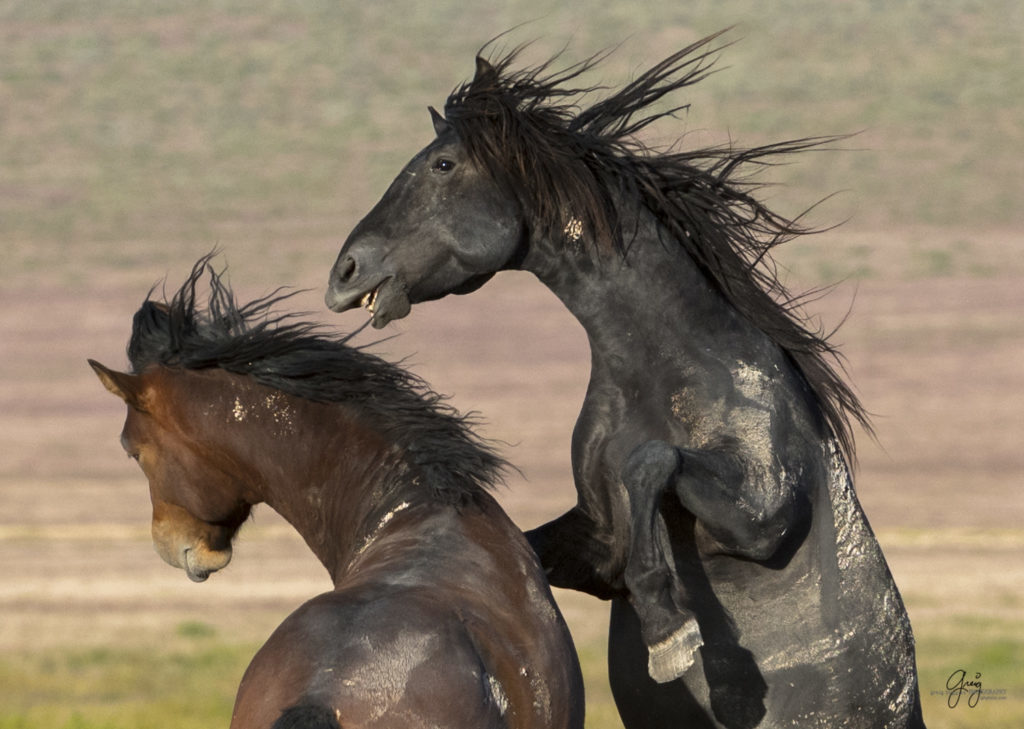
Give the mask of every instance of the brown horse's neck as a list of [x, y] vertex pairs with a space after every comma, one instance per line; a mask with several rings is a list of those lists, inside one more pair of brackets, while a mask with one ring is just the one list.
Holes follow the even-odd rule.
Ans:
[[252, 503], [267, 503], [297, 530], [337, 583], [382, 525], [389, 521], [388, 515], [407, 507], [413, 499], [406, 487], [410, 480], [409, 467], [402, 453], [389, 440], [360, 420], [357, 410], [343, 404], [318, 403], [255, 384], [249, 378], [222, 373], [233, 381], [229, 398], [222, 401], [226, 407], [227, 436], [213, 436], [223, 440], [228, 460], [244, 470], [246, 499]]

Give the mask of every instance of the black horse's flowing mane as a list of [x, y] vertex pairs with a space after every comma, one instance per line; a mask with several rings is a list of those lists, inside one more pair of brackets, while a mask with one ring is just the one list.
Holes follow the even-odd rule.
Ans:
[[[326, 333], [320, 325], [296, 320], [296, 315], [275, 313], [274, 307], [295, 294], [278, 292], [239, 306], [230, 288], [210, 264], [212, 254], [199, 259], [185, 283], [169, 301], [155, 302], [150, 294], [135, 315], [127, 353], [135, 374], [155, 365], [190, 370], [217, 368], [251, 377], [261, 384], [313, 401], [352, 404], [389, 438], [408, 453], [422, 480], [439, 499], [459, 504], [500, 482], [507, 465], [486, 442], [473, 432], [473, 418], [461, 415], [421, 379], [405, 369], [348, 343], [351, 337]], [[205, 272], [211, 280], [207, 308], [198, 307], [196, 289]]]
[[869, 418], [852, 389], [842, 380], [843, 358], [827, 334], [802, 313], [802, 304], [819, 291], [794, 297], [780, 280], [770, 252], [778, 245], [810, 231], [794, 220], [773, 212], [753, 196], [759, 186], [751, 181], [748, 172], [773, 164], [773, 159], [838, 141], [839, 137], [809, 138], [745, 149], [726, 146], [684, 151], [677, 145], [667, 150], [650, 149], [636, 135], [657, 120], [688, 108], [687, 104], [652, 113], [649, 107], [667, 95], [708, 77], [720, 47], [710, 47], [720, 33], [702, 39], [665, 59], [613, 94], [585, 107], [581, 102], [598, 87], [578, 87], [573, 84], [608, 55], [599, 54], [558, 72], [551, 70], [558, 56], [532, 68], [512, 69], [522, 46], [491, 60], [483, 58], [489, 45], [481, 49], [474, 78], [456, 88], [445, 102], [445, 117], [475, 162], [514, 193], [539, 234], [574, 244], [582, 237], [597, 257], [616, 252], [625, 255], [629, 244], [620, 206], [636, 200], [651, 212], [729, 302], [787, 353], [804, 377], [847, 456], [855, 458], [851, 416], [871, 434]]

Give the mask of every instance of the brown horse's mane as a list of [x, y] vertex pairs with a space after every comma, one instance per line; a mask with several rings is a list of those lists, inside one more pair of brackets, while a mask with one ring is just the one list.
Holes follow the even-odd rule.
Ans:
[[[294, 314], [275, 313], [275, 307], [297, 292], [278, 292], [239, 306], [230, 288], [210, 264], [212, 254], [199, 259], [185, 284], [168, 300], [156, 301], [150, 295], [134, 316], [127, 356], [136, 375], [154, 366], [193, 370], [216, 368], [252, 377], [256, 382], [311, 401], [350, 404], [408, 454], [422, 481], [440, 499], [455, 503], [466, 501], [500, 482], [506, 465], [491, 446], [473, 431], [474, 417], [460, 414], [415, 374], [349, 343], [352, 335], [336, 335], [315, 324], [298, 320]], [[198, 306], [196, 289], [205, 272], [209, 276], [210, 290], [206, 307]]]
[[648, 108], [667, 95], [708, 77], [720, 47], [711, 47], [718, 34], [703, 39], [665, 59], [619, 90], [588, 106], [582, 102], [599, 89], [574, 84], [608, 54], [599, 54], [558, 72], [552, 70], [558, 56], [532, 68], [512, 68], [523, 47], [486, 60], [487, 45], [480, 51], [475, 77], [455, 89], [445, 103], [445, 117], [475, 162], [516, 195], [534, 230], [551, 239], [578, 246], [580, 237], [595, 257], [625, 253], [630, 244], [619, 205], [640, 204], [651, 212], [726, 299], [786, 352], [803, 376], [848, 457], [855, 457], [851, 417], [871, 432], [868, 416], [852, 389], [842, 380], [843, 358], [826, 333], [802, 312], [802, 305], [818, 291], [794, 297], [780, 281], [771, 253], [775, 246], [812, 231], [766, 207], [753, 196], [758, 187], [749, 179], [749, 171], [771, 165], [777, 157], [823, 146], [840, 137], [808, 138], [747, 149], [731, 147], [655, 150], [645, 145], [636, 135], [654, 122], [688, 107], [683, 105], [654, 113]]

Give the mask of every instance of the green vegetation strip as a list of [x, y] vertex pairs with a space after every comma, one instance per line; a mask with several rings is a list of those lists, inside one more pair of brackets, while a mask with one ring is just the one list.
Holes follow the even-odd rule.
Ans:
[[[104, 647], [28, 652], [0, 656], [0, 729], [186, 729], [228, 726], [236, 686], [257, 645], [230, 643], [219, 638], [213, 628], [201, 621], [181, 622], [168, 645], [160, 649]], [[916, 625], [922, 701], [929, 729], [984, 726], [988, 729], [1018, 729], [1024, 725], [1024, 621], [983, 619], [925, 621]], [[605, 679], [605, 652], [602, 640], [578, 646], [588, 687], [588, 729], [615, 729], [620, 726]], [[961, 669], [971, 681], [980, 672], [984, 693], [975, 706], [969, 706], [967, 693], [957, 706], [949, 707], [948, 681]]]

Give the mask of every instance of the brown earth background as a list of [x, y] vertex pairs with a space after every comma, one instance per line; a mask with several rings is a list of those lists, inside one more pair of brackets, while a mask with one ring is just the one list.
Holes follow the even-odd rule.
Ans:
[[[463, 13], [453, 2], [430, 14], [414, 3], [383, 3], [360, 9], [271, 3], [258, 13], [232, 1], [214, 6], [100, 2], [88, 9], [0, 2], [0, 608], [0, 727], [99, 726], [138, 698], [108, 698], [45, 678], [61, 657], [105, 650], [114, 683], [124, 647], [164, 655], [196, 639], [251, 651], [292, 608], [329, 586], [326, 575], [287, 525], [266, 508], [241, 532], [232, 566], [198, 587], [159, 560], [148, 542], [149, 503], [144, 479], [117, 444], [124, 407], [104, 391], [84, 362], [89, 357], [122, 368], [131, 315], [153, 285], [177, 288], [196, 258], [217, 246], [239, 299], [247, 299], [286, 284], [302, 289], [293, 306], [345, 331], [363, 324], [363, 312], [329, 316], [321, 303], [326, 274], [345, 236], [408, 157], [431, 138], [426, 111], [472, 70], [472, 54], [489, 36], [545, 13], [531, 3], [485, 4]], [[794, 290], [840, 283], [808, 307], [841, 342], [851, 380], [874, 418], [878, 441], [860, 435], [857, 490], [907, 604], [918, 638], [925, 717], [931, 727], [1024, 727], [1024, 212], [1024, 91], [1020, 79], [1024, 19], [1015, 3], [922, 10], [898, 3], [883, 12], [855, 0], [828, 17], [812, 3], [788, 2], [770, 11], [748, 3], [703, 4], [669, 11], [624, 3], [571, 4], [512, 34], [515, 42], [542, 36], [525, 57], [537, 60], [569, 43], [568, 62], [625, 39], [600, 81], [613, 84], [696, 38], [740, 20], [719, 72], [694, 91], [694, 109], [659, 139], [754, 144], [813, 133], [861, 131], [839, 151], [810, 155], [768, 175], [786, 186], [765, 191], [783, 210], [844, 190], [811, 215], [817, 225], [849, 218], [841, 227], [789, 245], [778, 258]], [[524, 529], [556, 516], [574, 503], [567, 447], [590, 367], [585, 335], [552, 295], [528, 274], [506, 273], [472, 295], [423, 305], [386, 331], [374, 351], [407, 364], [461, 409], [480, 412], [485, 436], [506, 442], [503, 453], [521, 469], [498, 498]], [[583, 596], [558, 592], [584, 659], [591, 696], [589, 726], [617, 726], [601, 668], [607, 606]], [[959, 668], [983, 674], [993, 696], [973, 709], [947, 706], [946, 677]], [[186, 726], [164, 714], [150, 718], [153, 726]], [[229, 695], [239, 673], [224, 677]]]

